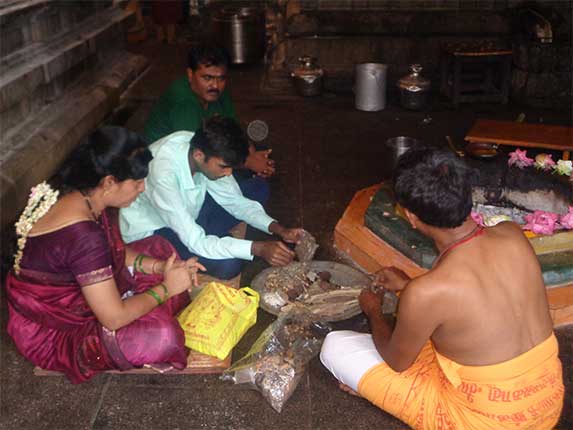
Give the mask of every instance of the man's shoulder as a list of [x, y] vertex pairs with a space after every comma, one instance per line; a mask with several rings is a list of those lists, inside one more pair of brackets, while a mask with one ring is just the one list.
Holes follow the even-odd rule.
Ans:
[[176, 100], [188, 98], [194, 95], [194, 94], [189, 85], [188, 80], [186, 76], [183, 76], [173, 81], [172, 81], [167, 90], [163, 93], [162, 98], [164, 98]]
[[189, 148], [190, 141], [194, 135], [194, 132], [188, 131], [177, 131], [166, 136], [158, 140], [149, 146], [149, 148], [154, 158], [152, 161], [160, 159], [174, 157], [172, 156], [179, 157], [182, 153], [186, 155]]

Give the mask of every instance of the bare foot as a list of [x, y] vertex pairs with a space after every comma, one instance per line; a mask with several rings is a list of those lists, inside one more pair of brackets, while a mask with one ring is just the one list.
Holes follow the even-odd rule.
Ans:
[[339, 388], [343, 391], [349, 394], [354, 396], [361, 397], [358, 393], [345, 384], [339, 383]]

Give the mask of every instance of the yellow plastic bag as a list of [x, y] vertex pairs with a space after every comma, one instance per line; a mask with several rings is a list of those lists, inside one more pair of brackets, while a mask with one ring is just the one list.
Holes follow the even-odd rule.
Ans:
[[219, 283], [211, 282], [203, 289], [192, 303], [178, 316], [178, 320], [185, 333], [185, 345], [189, 348], [202, 353], [216, 357], [220, 359], [225, 359], [247, 330], [256, 323], [259, 294], [255, 291], [247, 287], [239, 289], [231, 288]]

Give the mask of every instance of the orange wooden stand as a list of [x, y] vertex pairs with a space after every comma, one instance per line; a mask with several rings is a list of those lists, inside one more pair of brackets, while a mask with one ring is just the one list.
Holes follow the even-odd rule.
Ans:
[[[377, 271], [384, 266], [395, 266], [403, 270], [411, 277], [418, 276], [428, 271], [418, 265], [377, 236], [364, 225], [364, 215], [374, 195], [380, 187], [380, 183], [357, 192], [337, 224], [334, 233], [334, 242], [337, 249], [349, 256], [352, 260], [366, 271], [372, 273]], [[547, 291], [551, 314], [555, 327], [573, 323], [573, 282], [564, 285], [548, 286]]]
[[564, 126], [536, 124], [481, 119], [476, 121], [464, 139], [470, 142], [483, 142], [502, 145], [548, 149], [563, 151], [563, 159], [566, 160], [570, 158], [570, 151], [573, 151], [573, 128]]

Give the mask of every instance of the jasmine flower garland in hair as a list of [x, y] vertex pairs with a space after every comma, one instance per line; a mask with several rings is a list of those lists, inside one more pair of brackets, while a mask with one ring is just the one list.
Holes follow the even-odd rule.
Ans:
[[18, 250], [15, 256], [14, 269], [17, 275], [20, 271], [20, 263], [23, 255], [23, 251], [26, 243], [27, 237], [33, 226], [39, 219], [43, 217], [56, 202], [59, 194], [59, 191], [53, 189], [44, 181], [31, 189], [30, 195], [26, 206], [19, 219], [15, 224], [16, 232], [19, 237], [17, 242]]

